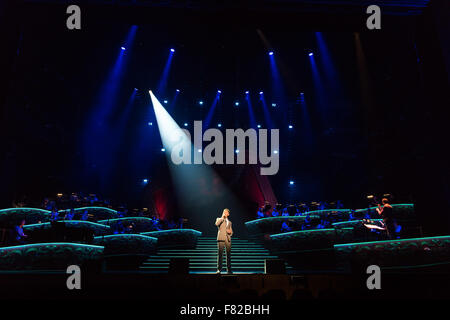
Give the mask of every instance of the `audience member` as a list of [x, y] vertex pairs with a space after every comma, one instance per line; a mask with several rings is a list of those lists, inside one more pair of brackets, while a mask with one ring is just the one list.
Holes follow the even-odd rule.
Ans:
[[292, 229], [289, 225], [288, 221], [284, 221], [286, 222], [283, 222], [281, 228], [281, 232], [288, 232], [292, 231]]
[[263, 209], [261, 208], [259, 208], [257, 212], [257, 219], [262, 218], [266, 217], [265, 216], [263, 212]]
[[75, 215], [75, 211], [74, 208], [71, 208], [69, 212], [65, 215], [64, 220], [73, 220]]
[[55, 221], [59, 220], [59, 213], [56, 207], [53, 207], [51, 213], [50, 219], [51, 221]]
[[88, 212], [89, 211], [85, 209], [83, 212], [83, 214], [81, 216], [81, 220], [86, 221], [87, 221], [89, 217]]

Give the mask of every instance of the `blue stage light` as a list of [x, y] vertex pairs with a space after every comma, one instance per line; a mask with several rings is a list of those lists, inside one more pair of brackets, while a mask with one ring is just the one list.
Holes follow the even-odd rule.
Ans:
[[218, 127], [221, 127], [223, 125], [220, 123], [219, 122]]
[[249, 93], [249, 91], [244, 91], [246, 92], [244, 93], [248, 95]]
[[178, 89], [176, 89], [176, 92], [180, 92], [180, 90]]
[[163, 101], [165, 105], [166, 104], [168, 103], [168, 100], [165, 100]]
[[170, 50], [172, 53], [175, 52], [175, 49], [171, 48]]
[[202, 149], [200, 149], [196, 150], [200, 153], [202, 152]]
[[239, 153], [239, 150], [237, 149], [236, 148], [235, 153]]
[[199, 105], [203, 105], [203, 101], [199, 101]]
[[303, 91], [302, 93], [301, 91], [300, 95], [304, 95]]
[[278, 150], [274, 150], [273, 152], [274, 154], [278, 154]]
[[239, 102], [235, 102], [235, 106], [239, 106]]
[[290, 185], [294, 185], [294, 181], [292, 180], [290, 180], [289, 183]]
[[291, 125], [289, 125], [288, 128], [291, 129], [294, 127]]
[[313, 53], [311, 52], [310, 51], [309, 56], [313, 56]]
[[152, 122], [148, 122], [148, 125], [151, 126], [154, 124]]
[[147, 184], [148, 183], [148, 179], [144, 179], [142, 180], [143, 184]]
[[263, 91], [260, 91], [259, 94], [262, 95], [263, 93]]
[[122, 50], [126, 50], [126, 48], [122, 46], [121, 49]]
[[161, 148], [161, 151], [164, 152], [167, 150], [165, 148]]
[[221, 90], [218, 90], [217, 93], [221, 94]]
[[272, 56], [274, 54], [273, 51], [269, 51], [269, 55]]
[[188, 125], [188, 123], [184, 123], [184, 126], [187, 127]]
[[138, 89], [136, 88], [133, 89], [136, 91], [138, 91]]
[[257, 128], [261, 128], [261, 125], [259, 124], [258, 123]]
[[276, 107], [276, 103], [272, 103], [272, 107]]

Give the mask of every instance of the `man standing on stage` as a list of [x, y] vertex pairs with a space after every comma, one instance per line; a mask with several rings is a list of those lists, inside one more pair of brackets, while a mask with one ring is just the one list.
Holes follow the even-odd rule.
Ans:
[[233, 235], [232, 224], [228, 218], [230, 214], [229, 209], [224, 209], [223, 213], [221, 218], [217, 218], [215, 224], [218, 228], [218, 232], [217, 239], [218, 248], [217, 273], [219, 274], [222, 269], [222, 262], [224, 246], [226, 249], [227, 270], [228, 274], [232, 274], [231, 267], [231, 236]]

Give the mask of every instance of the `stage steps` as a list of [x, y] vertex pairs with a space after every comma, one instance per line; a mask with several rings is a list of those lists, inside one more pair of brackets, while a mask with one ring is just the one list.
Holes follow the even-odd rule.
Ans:
[[[203, 236], [198, 238], [196, 249], [159, 249], [156, 255], [151, 255], [140, 267], [140, 271], [155, 273], [168, 273], [169, 266], [171, 258], [182, 257], [189, 258], [190, 268], [190, 274], [201, 273], [215, 273], [217, 264], [217, 242], [216, 237], [207, 237]], [[233, 238], [232, 243], [232, 260], [231, 258], [232, 269], [234, 273], [264, 273], [264, 267], [265, 259], [275, 259], [279, 257], [273, 255], [261, 244], [250, 240]], [[226, 272], [226, 258], [224, 253], [223, 267], [222, 272]], [[292, 268], [286, 264], [286, 271], [289, 272]]]

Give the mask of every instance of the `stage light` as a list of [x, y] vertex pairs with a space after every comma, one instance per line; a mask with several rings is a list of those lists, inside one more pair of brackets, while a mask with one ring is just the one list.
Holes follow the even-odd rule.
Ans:
[[259, 94], [262, 95], [263, 93], [263, 91], [260, 91]]
[[239, 106], [239, 102], [235, 102], [235, 106]]
[[202, 152], [202, 149], [200, 149], [196, 150], [200, 153]]
[[274, 154], [278, 154], [278, 150], [274, 150], [273, 152]]
[[223, 125], [220, 123], [219, 122], [218, 127], [221, 127]]
[[147, 184], [148, 183], [148, 179], [144, 179], [142, 180], [143, 184]]
[[203, 101], [199, 101], [199, 105], [203, 105]]
[[218, 90], [217, 93], [221, 94], [222, 93], [221, 90]]
[[177, 90], [175, 91], [179, 93], [181, 91], [179, 89], [175, 89]]
[[248, 95], [249, 93], [249, 91], [245, 91], [245, 94]]
[[136, 88], [133, 89], [136, 91], [138, 91], [138, 89]]
[[288, 128], [291, 129], [294, 127], [291, 125], [289, 125]]
[[310, 57], [314, 55], [313, 54], [311, 51], [309, 54]]
[[165, 105], [166, 104], [169, 102], [166, 100], [163, 101]]
[[171, 48], [170, 50], [172, 53], [175, 52], [175, 49]]
[[273, 51], [270, 51], [269, 54], [269, 56], [272, 56], [274, 54]]
[[261, 125], [259, 124], [258, 123], [257, 128], [261, 128]]
[[235, 151], [236, 154], [240, 152], [239, 151], [237, 148]]
[[165, 148], [161, 148], [161, 151], [164, 152], [167, 150]]
[[276, 103], [272, 103], [272, 107], [276, 107]]
[[148, 122], [148, 125], [151, 126], [154, 124], [152, 122]]
[[188, 125], [188, 123], [184, 123], [184, 126], [187, 127]]
[[292, 180], [290, 180], [289, 183], [290, 185], [294, 185], [294, 181]]
[[121, 49], [122, 50], [124, 50], [122, 51], [126, 50], [126, 48], [122, 46]]

